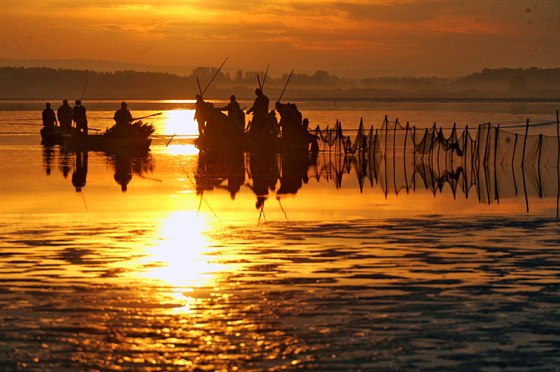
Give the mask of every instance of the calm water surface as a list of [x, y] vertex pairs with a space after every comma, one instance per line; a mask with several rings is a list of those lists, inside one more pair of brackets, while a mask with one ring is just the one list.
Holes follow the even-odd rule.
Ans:
[[[327, 152], [321, 153], [317, 164], [295, 164], [277, 157], [263, 167], [247, 155], [224, 163], [202, 158], [192, 144], [194, 130], [190, 102], [132, 102], [128, 104], [135, 117], [163, 112], [151, 121], [157, 127], [150, 153], [142, 157], [120, 158], [96, 152], [78, 154], [39, 145], [41, 102], [1, 102], [0, 119], [0, 365], [3, 370], [281, 370], [285, 369], [346, 370], [434, 369], [439, 370], [556, 370], [560, 362], [559, 272], [560, 235], [556, 196], [518, 195], [482, 203], [475, 190], [453, 194], [449, 183], [436, 193], [423, 187], [387, 193], [374, 179], [362, 184], [352, 158], [341, 165]], [[304, 102], [300, 105], [312, 123], [332, 126], [337, 118], [354, 130], [363, 116], [368, 125], [380, 125], [384, 115], [428, 127], [434, 122], [463, 126], [492, 121], [506, 125], [555, 121], [555, 104], [533, 104], [523, 107], [500, 104], [379, 103], [375, 104]], [[111, 125], [112, 114], [119, 102], [99, 101], [90, 103], [90, 127], [103, 129]], [[555, 126], [541, 130], [554, 136]], [[263, 181], [268, 194], [259, 192]]]

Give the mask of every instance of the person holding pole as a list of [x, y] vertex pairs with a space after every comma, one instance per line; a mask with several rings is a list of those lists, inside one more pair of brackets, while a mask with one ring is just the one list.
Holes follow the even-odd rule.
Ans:
[[264, 130], [266, 126], [266, 122], [269, 110], [269, 98], [263, 93], [262, 89], [258, 88], [255, 91], [256, 97], [254, 101], [253, 105], [247, 112], [247, 114], [253, 113], [253, 119], [251, 123], [250, 135], [253, 139], [261, 137]]
[[76, 128], [80, 134], [88, 135], [88, 124], [86, 112], [86, 108], [81, 104], [81, 100], [76, 100], [72, 112], [72, 119], [76, 124]]
[[123, 101], [121, 104], [121, 108], [115, 112], [114, 117], [115, 123], [115, 129], [118, 135], [118, 136], [122, 137], [126, 136], [127, 131], [130, 124], [133, 120], [133, 118], [130, 112], [127, 108], [127, 103]]

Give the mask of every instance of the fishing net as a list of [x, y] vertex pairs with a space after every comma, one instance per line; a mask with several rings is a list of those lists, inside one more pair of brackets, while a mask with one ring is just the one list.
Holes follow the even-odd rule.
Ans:
[[[455, 196], [458, 190], [467, 196], [475, 192], [480, 201], [490, 203], [501, 198], [519, 195], [545, 197], [558, 197], [560, 180], [559, 176], [560, 158], [559, 148], [560, 136], [528, 135], [529, 122], [519, 128], [525, 127], [525, 134], [512, 132], [513, 127], [501, 128], [490, 123], [481, 124], [474, 128], [457, 129], [455, 123], [452, 128], [440, 128], [435, 124], [430, 128], [422, 129], [385, 118], [380, 127], [366, 129], [362, 120], [354, 136], [346, 135], [341, 123], [337, 121], [334, 127], [322, 129], [318, 126], [311, 132], [321, 140], [324, 151], [321, 164], [317, 166], [317, 178], [333, 179], [339, 188], [343, 175], [353, 169], [358, 176], [360, 186], [378, 184], [385, 194], [405, 192], [422, 187], [436, 194], [448, 186]], [[555, 123], [533, 123], [534, 127], [541, 125], [559, 125]]]

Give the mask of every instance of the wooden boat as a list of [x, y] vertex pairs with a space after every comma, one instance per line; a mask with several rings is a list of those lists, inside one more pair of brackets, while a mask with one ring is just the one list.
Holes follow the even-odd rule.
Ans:
[[144, 153], [148, 151], [152, 141], [150, 135], [154, 132], [154, 128], [149, 124], [145, 124], [138, 120], [128, 126], [117, 128], [113, 126], [106, 131], [100, 134], [90, 134], [86, 135], [80, 132], [75, 128], [71, 128], [70, 132], [62, 131], [59, 126], [49, 130], [41, 129], [42, 144], [47, 145], [60, 145], [64, 146], [71, 151], [101, 151], [109, 153], [126, 154], [133, 154]]
[[59, 128], [61, 127], [55, 127], [52, 129], [47, 131], [44, 127], [40, 130], [41, 138], [41, 144], [49, 146], [58, 145], [64, 145], [64, 137], [69, 137], [75, 129], [73, 127], [71, 132], [64, 131]]

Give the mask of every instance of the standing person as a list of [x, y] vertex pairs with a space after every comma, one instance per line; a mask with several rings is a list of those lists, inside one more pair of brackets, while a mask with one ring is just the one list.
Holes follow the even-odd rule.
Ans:
[[253, 117], [250, 128], [250, 135], [253, 140], [259, 141], [263, 134], [266, 128], [269, 105], [269, 98], [265, 95], [261, 89], [257, 88], [255, 91], [256, 97], [254, 101], [253, 105], [246, 113], [253, 113]]
[[267, 116], [269, 107], [269, 99], [263, 92], [259, 87], [255, 91], [256, 97], [253, 106], [246, 113], [253, 113], [254, 122], [258, 120], [263, 119]]
[[87, 118], [86, 111], [85, 107], [81, 105], [81, 100], [76, 100], [75, 105], [72, 111], [72, 117], [75, 123], [76, 123], [76, 127], [79, 133], [88, 134], [88, 123]]
[[130, 124], [133, 120], [132, 116], [130, 112], [127, 108], [127, 103], [123, 101], [121, 104], [121, 108], [115, 112], [114, 117], [115, 123], [115, 129], [118, 135], [119, 136], [123, 137], [127, 135], [127, 131]]
[[64, 99], [63, 102], [62, 106], [59, 107], [57, 111], [57, 115], [61, 130], [67, 132], [69, 132], [71, 128], [73, 116], [73, 111], [69, 104], [67, 99]]
[[235, 95], [230, 96], [230, 103], [223, 107], [217, 109], [223, 111], [227, 111], [228, 118], [233, 125], [235, 129], [236, 134], [240, 134], [244, 133], [245, 127], [245, 115], [239, 104], [236, 100]]
[[57, 121], [54, 111], [53, 111], [49, 102], [46, 103], [46, 107], [42, 112], [42, 119], [43, 125], [45, 130], [49, 131], [54, 129], [56, 125]]

